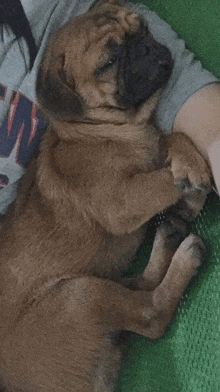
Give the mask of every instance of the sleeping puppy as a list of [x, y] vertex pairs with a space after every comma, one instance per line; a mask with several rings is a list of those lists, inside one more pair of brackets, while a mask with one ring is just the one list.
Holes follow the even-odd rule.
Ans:
[[[179, 133], [163, 139], [160, 132], [151, 124], [150, 118], [159, 99], [160, 93], [171, 74], [173, 62], [169, 51], [154, 40], [141, 18], [115, 1], [107, 1], [70, 22], [53, 36], [40, 66], [37, 81], [37, 92], [40, 105], [49, 120], [49, 127], [42, 143], [39, 157], [32, 162], [23, 181], [18, 199], [6, 218], [1, 232], [0, 275], [0, 386], [8, 391], [65, 392], [106, 392], [112, 390], [120, 362], [120, 353], [113, 338], [117, 331], [129, 330], [151, 338], [160, 338], [171, 319], [188, 282], [199, 266], [204, 248], [198, 236], [190, 235], [179, 245], [185, 234], [183, 219], [177, 218], [163, 224], [157, 232], [149, 264], [139, 278], [128, 281], [122, 276], [143, 239], [145, 223], [157, 213], [181, 200], [185, 202], [187, 214], [196, 214], [203, 205], [209, 181], [209, 172], [204, 161], [187, 138]], [[185, 193], [181, 187], [186, 178], [190, 185]]]

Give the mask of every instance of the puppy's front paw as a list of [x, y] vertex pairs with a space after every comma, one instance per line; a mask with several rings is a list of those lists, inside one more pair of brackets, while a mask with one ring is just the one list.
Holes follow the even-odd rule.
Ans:
[[196, 152], [194, 156], [187, 157], [182, 154], [174, 154], [167, 159], [170, 161], [171, 170], [173, 174], [175, 183], [183, 189], [183, 193], [188, 193], [197, 190], [201, 191], [206, 196], [211, 190], [211, 174], [209, 169], [203, 158]]
[[194, 191], [200, 191], [203, 195], [207, 195], [211, 190], [211, 175], [207, 165], [204, 161], [200, 156], [196, 157], [192, 157], [192, 159], [186, 161], [185, 157], [181, 156], [172, 157], [171, 164], [171, 170], [173, 174], [176, 185], [182, 188], [184, 194], [190, 193]]
[[211, 173], [209, 168], [207, 164], [202, 156], [187, 137], [180, 133], [170, 135], [167, 139], [167, 144], [168, 154], [166, 163], [170, 165], [174, 178], [176, 185], [182, 188], [184, 194], [189, 193], [196, 190], [202, 192], [203, 195], [207, 195], [211, 190]]

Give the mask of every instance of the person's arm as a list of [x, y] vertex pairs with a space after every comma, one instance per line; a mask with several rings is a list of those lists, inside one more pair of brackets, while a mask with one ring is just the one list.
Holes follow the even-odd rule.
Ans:
[[150, 30], [156, 40], [162, 44], [168, 47], [174, 60], [174, 66], [171, 78], [162, 94], [156, 113], [156, 121], [159, 128], [166, 134], [176, 130], [184, 133], [189, 136], [210, 165], [213, 173], [216, 185], [220, 195], [220, 86], [218, 79], [208, 71], [203, 68], [201, 62], [195, 59], [193, 54], [185, 48], [185, 42], [179, 38], [169, 25], [165, 22], [154, 12], [149, 10], [143, 4], [128, 4], [132, 9], [146, 19]]
[[190, 97], [180, 108], [178, 112], [174, 123], [173, 130], [175, 132], [182, 132], [188, 135], [202, 154], [209, 164], [211, 168], [216, 186], [220, 196], [220, 83], [212, 83], [203, 87]]

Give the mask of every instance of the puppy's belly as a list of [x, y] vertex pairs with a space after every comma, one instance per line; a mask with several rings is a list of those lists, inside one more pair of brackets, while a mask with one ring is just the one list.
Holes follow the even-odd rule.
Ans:
[[132, 233], [119, 236], [114, 235], [110, 233], [106, 233], [106, 235], [103, 239], [97, 252], [93, 257], [90, 263], [91, 271], [94, 275], [107, 278], [112, 279], [122, 276], [128, 267], [130, 263], [134, 257], [140, 245], [144, 238], [147, 226], [146, 224], [145, 226], [140, 228], [136, 231]]

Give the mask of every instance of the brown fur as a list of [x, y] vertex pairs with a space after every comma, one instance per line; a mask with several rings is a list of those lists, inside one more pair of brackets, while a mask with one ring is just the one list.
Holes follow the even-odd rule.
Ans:
[[[120, 360], [120, 353], [113, 343], [112, 332], [123, 330], [130, 330], [152, 338], [160, 337], [171, 320], [186, 285], [199, 266], [203, 247], [197, 236], [189, 235], [180, 246], [170, 246], [170, 237], [182, 229], [175, 224], [164, 225], [158, 230], [149, 264], [141, 277], [130, 281], [121, 278], [144, 236], [144, 224], [157, 213], [177, 202], [183, 196], [196, 214], [204, 202], [204, 188], [209, 185], [209, 172], [204, 161], [186, 137], [180, 134], [172, 135], [162, 142], [161, 133], [148, 122], [159, 98], [158, 91], [137, 109], [118, 107], [114, 96], [117, 86], [115, 66], [97, 77], [95, 70], [109, 58], [104, 45], [113, 37], [121, 44], [125, 35], [138, 32], [140, 19], [125, 8], [112, 1], [93, 9], [69, 23], [53, 37], [40, 67], [37, 88], [40, 104], [50, 118], [50, 125], [42, 143], [39, 158], [32, 163], [24, 179], [16, 204], [6, 218], [1, 234], [0, 269], [0, 384], [9, 391], [50, 392], [57, 391], [106, 392], [112, 390]], [[187, 177], [191, 182], [191, 192], [184, 194], [180, 185]]]

